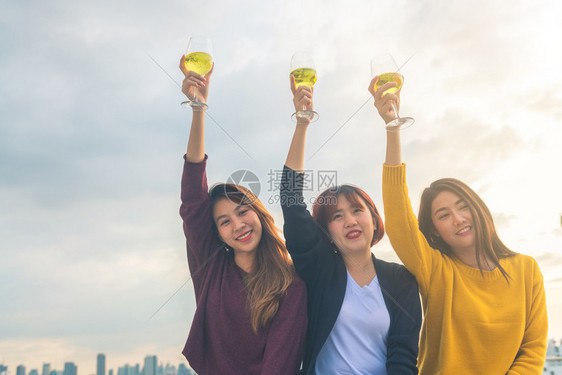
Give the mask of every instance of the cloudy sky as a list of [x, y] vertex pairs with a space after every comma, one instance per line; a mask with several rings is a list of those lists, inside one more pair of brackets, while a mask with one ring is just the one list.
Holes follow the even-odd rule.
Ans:
[[[0, 1], [0, 209], [0, 361], [12, 370], [24, 363], [29, 371], [45, 362], [60, 370], [66, 361], [76, 361], [81, 375], [94, 373], [96, 353], [106, 352], [109, 368], [141, 362], [146, 354], [157, 354], [162, 361], [178, 365], [194, 310], [194, 298], [187, 268], [179, 214], [179, 181], [192, 113], [178, 105], [184, 99], [177, 85], [183, 77], [177, 67], [190, 35], [207, 35], [213, 39], [215, 68], [212, 80], [206, 136], [210, 182], [225, 181], [231, 173], [245, 168], [260, 177], [261, 195], [281, 227], [282, 219], [272, 188], [275, 172], [282, 167], [294, 127], [288, 77], [291, 53], [308, 49], [315, 58], [318, 74], [314, 104], [321, 117], [309, 130], [306, 169], [337, 171], [337, 180], [361, 186], [382, 206], [380, 185], [385, 136], [383, 124], [369, 99], [370, 58], [386, 51], [405, 67], [401, 114], [416, 117], [416, 124], [402, 133], [412, 201], [416, 211], [421, 190], [436, 178], [449, 176], [464, 180], [479, 192], [492, 210], [501, 236], [512, 249], [536, 257], [544, 274], [550, 320], [550, 338], [562, 338], [562, 230], [561, 226], [562, 66], [560, 2], [524, 0], [509, 3], [485, 0], [424, 2], [409, 0], [388, 1], [352, 0], [343, 3], [317, 0], [229, 1], [188, 2], [179, 0], [74, 2], [70, 1]], [[397, 261], [387, 240], [373, 249], [380, 258]]]

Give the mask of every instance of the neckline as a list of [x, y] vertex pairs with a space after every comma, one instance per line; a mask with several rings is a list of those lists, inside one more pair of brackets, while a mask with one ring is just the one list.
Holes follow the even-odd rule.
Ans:
[[[481, 270], [477, 268], [472, 267], [466, 264], [456, 256], [451, 256], [452, 261], [461, 269], [464, 273], [473, 278], [477, 278], [481, 280], [495, 280], [503, 276], [500, 270], [497, 266], [492, 270]], [[498, 260], [503, 268], [504, 264], [502, 257]]]
[[375, 275], [369, 283], [362, 287], [358, 284], [348, 270], [346, 270], [348, 278], [348, 282], [349, 284], [350, 280], [353, 285], [354, 289], [357, 289], [361, 291], [365, 291], [371, 289], [374, 284], [378, 284], [378, 274], [375, 274]]

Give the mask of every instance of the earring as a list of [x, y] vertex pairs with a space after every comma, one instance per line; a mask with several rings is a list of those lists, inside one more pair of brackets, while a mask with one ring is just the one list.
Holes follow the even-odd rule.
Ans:
[[333, 248], [333, 251], [336, 255], [338, 252], [337, 247], [335, 245], [333, 239], [330, 239], [330, 244], [331, 244]]
[[224, 248], [227, 253], [231, 251], [231, 249], [225, 242], [224, 244]]

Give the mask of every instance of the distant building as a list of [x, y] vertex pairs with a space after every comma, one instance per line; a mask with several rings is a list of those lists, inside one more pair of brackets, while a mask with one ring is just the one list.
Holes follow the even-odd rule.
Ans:
[[8, 367], [1, 364], [0, 365], [0, 375], [7, 375], [7, 373]]
[[42, 375], [50, 375], [51, 370], [50, 368], [50, 364], [48, 363], [44, 363], [42, 369]]
[[21, 365], [18, 365], [16, 371], [16, 375], [26, 375], [26, 370], [25, 366]]
[[544, 367], [543, 371], [543, 375], [562, 375], [562, 357], [561, 355], [562, 349], [560, 345], [558, 345], [556, 341], [551, 339], [548, 343], [547, 349], [547, 353]]
[[144, 360], [143, 375], [157, 375], [157, 357], [155, 356], [146, 356]]
[[64, 368], [63, 375], [77, 375], [77, 366], [72, 362], [67, 362], [64, 364]]
[[188, 368], [187, 367], [185, 364], [182, 363], [178, 365], [177, 375], [196, 375], [196, 373], [192, 370]]
[[38, 372], [38, 370], [34, 369], [33, 369], [29, 371], [29, 375], [39, 375]]
[[97, 355], [97, 366], [96, 375], [106, 375], [106, 355], [101, 353]]
[[113, 375], [114, 374], [113, 369], [111, 369], [108, 371], [108, 375]]

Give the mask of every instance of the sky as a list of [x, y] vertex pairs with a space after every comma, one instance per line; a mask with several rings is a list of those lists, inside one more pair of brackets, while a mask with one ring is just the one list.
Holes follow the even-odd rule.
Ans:
[[[416, 213], [422, 189], [439, 177], [454, 177], [469, 183], [489, 205], [502, 240], [513, 250], [535, 257], [545, 278], [550, 338], [562, 339], [562, 199], [561, 190], [562, 98], [561, 2], [521, 0], [509, 3], [493, 0], [382, 1], [351, 0], [346, 3], [320, 0], [226, 1], [189, 2], [176, 0], [150, 1], [0, 1], [0, 273], [0, 361], [14, 371], [18, 364], [37, 369], [45, 362], [60, 370], [68, 360], [76, 362], [80, 375], [94, 374], [96, 353], [106, 353], [108, 369], [141, 362], [148, 353], [176, 365], [185, 361], [181, 354], [196, 304], [186, 265], [185, 245], [179, 215], [179, 183], [191, 118], [190, 110], [181, 107], [179, 59], [193, 34], [212, 38], [215, 67], [211, 81], [206, 136], [209, 182], [224, 181], [237, 170], [249, 170], [261, 180], [260, 196], [281, 228], [283, 223], [275, 189], [276, 173], [282, 168], [295, 124], [290, 120], [293, 109], [288, 77], [291, 55], [305, 49], [314, 57], [318, 74], [314, 105], [321, 118], [309, 127], [305, 168], [314, 171], [336, 171], [337, 182], [361, 186], [382, 209], [381, 178], [385, 144], [385, 128], [369, 97], [370, 59], [381, 53], [392, 53], [405, 75], [400, 114], [416, 118], [416, 124], [403, 131], [403, 159], [407, 164], [410, 195]], [[372, 250], [382, 259], [398, 261], [386, 238]], [[306, 193], [311, 199], [321, 191], [317, 187]]]

